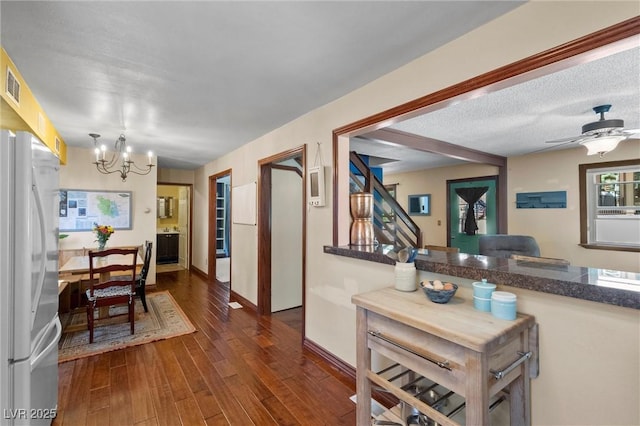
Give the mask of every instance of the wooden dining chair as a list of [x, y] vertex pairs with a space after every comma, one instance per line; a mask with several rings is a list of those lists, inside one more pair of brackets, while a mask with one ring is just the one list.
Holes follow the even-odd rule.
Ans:
[[[138, 248], [113, 248], [100, 251], [89, 251], [89, 287], [86, 292], [87, 300], [87, 319], [90, 344], [94, 341], [95, 310], [115, 305], [128, 304], [128, 321], [130, 322], [131, 334], [134, 334], [135, 306], [136, 265]], [[121, 255], [123, 260], [116, 262], [108, 258], [114, 255]], [[117, 277], [112, 277], [111, 273], [126, 273]]]
[[140, 298], [145, 312], [148, 312], [145, 289], [146, 284], [146, 280], [149, 270], [150, 266], [150, 262], [152, 254], [152, 249], [153, 243], [150, 241], [145, 241], [145, 253], [144, 262], [140, 274], [136, 276], [136, 293]]
[[[136, 281], [135, 292], [137, 296], [139, 296], [143, 306], [145, 312], [148, 312], [148, 307], [146, 301], [146, 281], [148, 274], [150, 266], [150, 262], [152, 254], [152, 250], [153, 242], [146, 240], [144, 247], [144, 258], [142, 266], [140, 273], [136, 274], [135, 283]], [[120, 279], [119, 277], [115, 279]]]

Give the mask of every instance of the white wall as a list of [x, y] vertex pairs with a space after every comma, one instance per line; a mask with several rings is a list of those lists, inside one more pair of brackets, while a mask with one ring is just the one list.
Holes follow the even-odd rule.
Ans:
[[[208, 176], [232, 167], [234, 186], [257, 180], [259, 160], [290, 149], [304, 142], [311, 145], [322, 143], [323, 164], [332, 164], [332, 131], [342, 126], [567, 42], [637, 15], [637, 2], [567, 2], [530, 2], [474, 31], [347, 95], [269, 133], [196, 171], [194, 225], [200, 232], [194, 233], [194, 265], [206, 272], [207, 244]], [[638, 358], [640, 319], [638, 311], [533, 292], [520, 293], [522, 311], [535, 315], [541, 325], [541, 352], [546, 355], [541, 364], [541, 376], [533, 382], [533, 418], [535, 424], [640, 424], [638, 377]], [[391, 285], [394, 267], [324, 254], [322, 246], [332, 244], [332, 186], [327, 186], [327, 207], [311, 209], [307, 217], [306, 337], [351, 365], [355, 365], [355, 310], [349, 299], [353, 294]], [[232, 276], [233, 290], [255, 304], [257, 300], [257, 240], [255, 227], [234, 226], [232, 230], [233, 263]], [[565, 397], [549, 398], [561, 388]], [[592, 380], [595, 369], [604, 371], [595, 374], [600, 382]], [[616, 398], [603, 396], [603, 392], [615, 393]], [[574, 335], [576, 341], [569, 345], [568, 339]], [[591, 319], [600, 319], [604, 328]], [[605, 374], [612, 367], [612, 374]]]
[[272, 312], [288, 309], [302, 305], [302, 255], [303, 251], [301, 229], [302, 231], [302, 180], [301, 176], [292, 171], [273, 168], [272, 173], [272, 202], [271, 223], [272, 239], [271, 243], [272, 251], [272, 271], [271, 302]]
[[[60, 177], [60, 188], [101, 190], [132, 191], [132, 230], [118, 230], [110, 237], [108, 246], [143, 245], [146, 240], [152, 241], [155, 247], [156, 237], [156, 168], [153, 168], [149, 175], [142, 176], [136, 175], [130, 175], [124, 183], [117, 174], [106, 175], [100, 174], [92, 163], [94, 158], [93, 150], [73, 147], [67, 147], [67, 165], [61, 166]], [[80, 249], [84, 247], [97, 247], [94, 232], [69, 232], [67, 238], [60, 240], [60, 249]], [[154, 249], [147, 280], [147, 284], [155, 284], [156, 280], [155, 263], [155, 251]], [[132, 155], [133, 160], [145, 165], [147, 160], [146, 155]], [[140, 256], [144, 258], [144, 252]]]

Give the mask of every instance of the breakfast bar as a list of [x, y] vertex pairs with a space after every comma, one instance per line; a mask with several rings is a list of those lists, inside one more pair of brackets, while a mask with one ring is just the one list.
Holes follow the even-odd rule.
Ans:
[[[492, 282], [512, 287], [634, 309], [640, 309], [640, 273], [629, 272], [569, 265], [556, 265], [462, 253], [447, 253], [425, 249], [419, 249], [415, 264], [417, 270], [479, 281], [484, 278]], [[361, 248], [349, 246], [324, 246], [324, 253], [357, 259], [365, 261], [392, 265], [396, 262], [387, 255], [394, 250], [393, 246], [381, 245], [374, 248]]]

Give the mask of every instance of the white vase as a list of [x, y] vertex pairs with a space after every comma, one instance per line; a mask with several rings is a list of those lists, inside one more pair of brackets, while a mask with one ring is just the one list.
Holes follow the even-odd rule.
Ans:
[[414, 262], [409, 263], [405, 263], [397, 262], [395, 268], [395, 288], [400, 291], [411, 292], [417, 290], [417, 277], [416, 270]]

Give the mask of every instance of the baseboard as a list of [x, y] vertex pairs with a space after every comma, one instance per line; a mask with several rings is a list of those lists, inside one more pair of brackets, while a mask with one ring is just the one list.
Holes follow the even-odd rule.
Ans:
[[230, 302], [234, 301], [239, 303], [250, 310], [257, 313], [257, 306], [245, 298], [238, 294], [232, 290], [230, 292]]
[[203, 279], [203, 280], [208, 281], [208, 274], [204, 272], [196, 267], [192, 265], [190, 271], [191, 272]]
[[303, 348], [308, 350], [321, 358], [335, 369], [349, 377], [355, 385], [356, 375], [356, 369], [320, 346], [305, 337], [303, 341]]
[[[321, 358], [331, 366], [351, 379], [354, 389], [356, 386], [356, 369], [314, 342], [306, 338], [303, 341], [303, 347]], [[383, 404], [386, 408], [390, 408], [398, 404], [399, 400], [394, 396], [386, 392], [378, 392], [374, 390], [372, 393], [372, 398]]]

